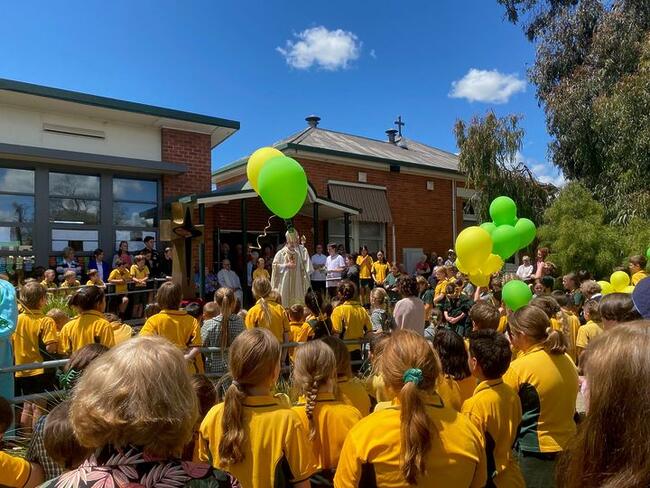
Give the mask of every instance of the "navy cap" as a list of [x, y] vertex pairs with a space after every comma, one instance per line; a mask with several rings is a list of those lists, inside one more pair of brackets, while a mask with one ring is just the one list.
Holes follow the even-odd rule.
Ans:
[[637, 283], [632, 294], [632, 299], [636, 309], [644, 319], [650, 320], [650, 276]]

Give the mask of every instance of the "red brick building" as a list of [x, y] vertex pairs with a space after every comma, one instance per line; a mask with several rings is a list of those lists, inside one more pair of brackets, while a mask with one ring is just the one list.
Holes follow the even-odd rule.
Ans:
[[[277, 149], [300, 162], [306, 171], [310, 185], [308, 200], [293, 224], [307, 239], [307, 246], [312, 249], [314, 243], [339, 242], [352, 251], [365, 244], [373, 252], [384, 249], [391, 260], [398, 260], [411, 269], [422, 252], [444, 254], [451, 247], [458, 232], [475, 221], [474, 216], [467, 213], [466, 201], [472, 194], [464, 188], [465, 178], [459, 173], [457, 156], [399, 135], [397, 130], [386, 130], [386, 140], [380, 140], [328, 130], [319, 127], [319, 117], [309, 116], [306, 128], [274, 145]], [[215, 242], [250, 244], [266, 225], [269, 213], [246, 180], [246, 157], [216, 170], [211, 177], [217, 189], [209, 194], [197, 196], [197, 203], [207, 206], [206, 225], [215, 231]], [[271, 224], [271, 240], [282, 242], [283, 223], [278, 218]], [[219, 249], [215, 246], [214, 261], [219, 261]]]

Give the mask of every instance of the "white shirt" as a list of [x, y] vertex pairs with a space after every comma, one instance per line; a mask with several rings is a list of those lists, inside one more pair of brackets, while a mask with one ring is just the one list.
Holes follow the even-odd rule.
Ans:
[[234, 290], [241, 289], [241, 283], [239, 277], [235, 272], [231, 270], [221, 269], [217, 275], [217, 280], [220, 287], [226, 287], [230, 288]]
[[525, 281], [531, 278], [533, 273], [533, 265], [531, 264], [527, 266], [523, 264], [518, 267], [518, 268], [516, 273], [519, 278]]
[[324, 254], [318, 254], [318, 253], [311, 256], [312, 266], [314, 270], [311, 275], [311, 281], [326, 281], [326, 274], [325, 270], [321, 271], [317, 271], [317, 268], [324, 266], [326, 266], [327, 258]]
[[335, 256], [328, 256], [326, 259], [327, 276], [326, 285], [328, 287], [334, 287], [338, 286], [339, 282], [341, 281], [342, 271], [333, 271], [339, 268], [345, 268], [345, 263], [343, 257], [338, 254], [333, 255]]

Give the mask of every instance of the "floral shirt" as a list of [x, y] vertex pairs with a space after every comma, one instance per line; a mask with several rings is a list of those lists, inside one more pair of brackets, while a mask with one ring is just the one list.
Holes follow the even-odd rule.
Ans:
[[42, 488], [178, 488], [182, 487], [221, 488], [241, 488], [240, 482], [227, 473], [214, 469], [208, 464], [188, 462], [172, 459], [164, 459], [152, 458], [137, 448], [131, 447], [122, 451], [106, 447], [93, 454], [77, 469], [67, 472], [41, 485]]

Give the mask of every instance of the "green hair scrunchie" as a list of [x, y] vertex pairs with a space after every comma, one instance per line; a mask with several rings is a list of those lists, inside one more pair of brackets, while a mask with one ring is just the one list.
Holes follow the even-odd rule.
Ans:
[[415, 368], [411, 368], [406, 371], [403, 376], [403, 381], [405, 384], [410, 382], [415, 384], [417, 386], [422, 382], [423, 376], [421, 369]]

